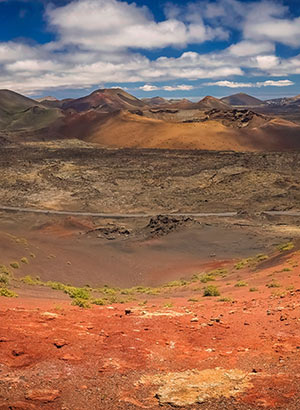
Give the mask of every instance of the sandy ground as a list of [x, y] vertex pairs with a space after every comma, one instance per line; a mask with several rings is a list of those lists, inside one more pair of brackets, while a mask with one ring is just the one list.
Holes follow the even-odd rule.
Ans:
[[56, 217], [40, 215], [8, 214], [3, 213], [0, 219], [0, 233], [1, 263], [8, 265], [14, 261], [19, 261], [25, 256], [28, 260], [28, 264], [20, 263], [20, 268], [15, 271], [16, 277], [22, 277], [26, 275], [39, 276], [43, 281], [52, 280], [79, 286], [89, 285], [94, 286], [110, 286], [129, 287], [138, 285], [155, 286], [177, 279], [190, 277], [194, 274], [211, 269], [228, 260], [238, 260], [261, 253], [265, 254], [271, 251], [279, 244], [300, 236], [300, 230], [293, 224], [294, 218], [284, 224], [277, 217], [274, 222], [262, 219], [250, 220], [243, 217], [225, 218], [201, 218], [175, 222], [169, 217], [164, 224], [160, 220], [152, 226], [150, 220], [140, 219], [128, 221], [93, 218]]
[[[84, 310], [70, 305], [68, 301], [31, 298], [1, 299], [0, 352], [0, 409], [108, 409], [169, 408], [179, 402], [184, 409], [248, 409], [271, 408], [291, 410], [300, 408], [299, 378], [300, 374], [299, 350], [300, 344], [299, 320], [300, 316], [299, 294], [300, 286], [299, 267], [295, 267], [290, 273], [281, 273], [289, 260], [300, 261], [299, 252], [266, 262], [253, 273], [245, 269], [238, 275], [249, 282], [249, 286], [240, 288], [234, 286], [233, 278], [236, 273], [217, 282], [223, 296], [231, 296], [232, 301], [218, 302], [216, 298], [205, 298], [198, 292], [188, 288], [181, 297], [170, 295], [171, 299], [151, 298], [142, 306], [135, 301], [129, 304], [98, 307]], [[274, 289], [266, 287], [270, 280], [270, 275], [280, 282], [280, 288]], [[225, 383], [216, 386], [220, 373], [225, 379], [238, 384], [233, 387]], [[231, 372], [240, 372], [244, 381], [241, 387], [239, 376], [228, 376]], [[221, 396], [216, 398], [212, 392], [220, 387]], [[249, 287], [256, 285], [258, 292], [249, 292]], [[196, 404], [205, 389], [203, 402]], [[200, 373], [209, 369], [212, 374]], [[199, 388], [195, 398], [192, 393]]]
[[[17, 261], [21, 257], [36, 252], [35, 257], [14, 271], [16, 278], [41, 271], [43, 280], [48, 280], [47, 272], [51, 270], [51, 279], [63, 281], [62, 272], [74, 267], [82, 256], [76, 256], [80, 249], [98, 249], [94, 254], [107, 255], [110, 246], [116, 255], [126, 253], [122, 247], [130, 244], [132, 268], [148, 255], [147, 261], [154, 259], [153, 246], [159, 261], [179, 277], [178, 260], [171, 261], [183, 246], [182, 264], [193, 259], [203, 273], [218, 268], [226, 269], [225, 274], [216, 277], [214, 282], [202, 283], [199, 279], [169, 288], [155, 295], [142, 293], [129, 301], [84, 309], [71, 305], [71, 300], [65, 293], [42, 286], [25, 284], [16, 279], [12, 281], [11, 287], [19, 294], [18, 298], [0, 298], [0, 409], [63, 409], [67, 410], [92, 409], [153, 409], [179, 407], [184, 409], [227, 410], [250, 410], [264, 408], [295, 410], [300, 407], [300, 363], [299, 359], [300, 339], [299, 323], [300, 317], [300, 255], [297, 238], [294, 248], [281, 253], [274, 246], [298, 235], [297, 225], [259, 223], [243, 219], [230, 224], [210, 221], [202, 230], [201, 225], [183, 227], [168, 235], [141, 239], [141, 223], [130, 227], [137, 234], [131, 239], [104, 240], [95, 236], [95, 232], [83, 236], [79, 233], [91, 227], [87, 222], [50, 220], [45, 226], [45, 220], [37, 220], [33, 230], [27, 229], [33, 221], [21, 218], [13, 221], [8, 217], [1, 220], [1, 262], [8, 264], [6, 258]], [[70, 257], [72, 248], [74, 261], [59, 268], [61, 262], [60, 255], [50, 256], [50, 248]], [[203, 297], [203, 289], [212, 283], [221, 291], [219, 297]], [[152, 264], [147, 276], [157, 284], [162, 284], [162, 277], [158, 275], [157, 265]], [[241, 259], [263, 252], [260, 262], [240, 265]], [[207, 254], [208, 250], [218, 250], [213, 258]], [[125, 264], [126, 259], [119, 259], [119, 265]], [[53, 270], [46, 262], [53, 261]], [[91, 246], [100, 239], [98, 247]], [[219, 248], [224, 241], [228, 247]], [[207, 248], [203, 246], [205, 237]]]

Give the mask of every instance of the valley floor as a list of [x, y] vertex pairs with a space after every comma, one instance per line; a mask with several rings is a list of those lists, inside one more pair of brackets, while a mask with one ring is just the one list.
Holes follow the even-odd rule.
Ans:
[[[93, 230], [81, 221], [49, 220], [33, 227], [29, 216], [1, 215], [1, 245], [7, 269], [8, 289], [19, 294], [17, 298], [0, 297], [0, 409], [98, 410], [133, 409], [167, 409], [172, 408], [216, 410], [251, 410], [265, 408], [296, 410], [300, 405], [300, 326], [300, 250], [298, 224], [237, 218], [235, 220], [196, 222], [187, 221], [166, 234], [175, 221], [157, 219], [152, 223], [159, 230], [148, 230], [145, 237], [144, 223], [138, 222], [131, 228], [135, 235], [126, 239], [117, 235], [109, 240], [93, 236]], [[119, 288], [115, 287], [112, 274], [110, 284], [106, 286], [89, 283], [78, 283], [82, 288], [74, 287], [71, 273], [76, 264], [76, 255], [85, 240], [95, 250], [106, 246], [103, 242], [113, 243], [116, 260], [127, 252], [131, 253], [133, 276]], [[169, 255], [169, 268], [176, 276], [153, 277], [149, 269], [143, 286], [138, 286], [138, 272], [136, 248], [144, 247], [143, 257], [161, 249], [160, 260], [165, 264], [164, 251]], [[185, 246], [180, 265], [176, 269], [170, 262], [180, 247], [192, 241], [194, 246]], [[68, 263], [59, 268], [62, 262], [60, 254], [50, 254], [50, 243], [63, 253], [68, 249]], [[180, 270], [192, 257], [196, 263], [188, 271]], [[99, 264], [104, 263], [107, 252], [98, 255]], [[66, 278], [61, 274], [69, 269], [71, 274]], [[204, 246], [204, 237], [207, 242], [207, 252]], [[82, 240], [76, 249], [76, 241]], [[208, 249], [217, 253], [210, 255]], [[83, 236], [85, 230], [91, 233]], [[101, 246], [95, 247], [96, 240]]]
[[[0, 206], [59, 211], [95, 212], [108, 214], [137, 213], [144, 217], [127, 219], [86, 216], [0, 211], [0, 410], [117, 410], [181, 408], [187, 410], [257, 410], [262, 408], [296, 410], [300, 408], [300, 237], [299, 218], [300, 182], [299, 153], [245, 153], [155, 150], [105, 150], [77, 141], [17, 144], [0, 147]], [[189, 212], [234, 212], [234, 215], [191, 217], [171, 214]], [[292, 211], [290, 215], [271, 215], [263, 211]], [[154, 211], [162, 215], [146, 217]]]

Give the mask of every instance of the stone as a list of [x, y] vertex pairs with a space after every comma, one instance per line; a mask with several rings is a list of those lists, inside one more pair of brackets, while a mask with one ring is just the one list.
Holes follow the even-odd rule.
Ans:
[[55, 347], [57, 347], [59, 349], [68, 344], [65, 340], [61, 339], [55, 339], [54, 343], [53, 343]]
[[153, 384], [159, 386], [155, 397], [158, 399], [160, 405], [167, 405], [183, 407], [205, 402], [214, 399], [218, 399], [222, 397], [229, 398], [243, 392], [253, 386], [250, 382], [250, 375], [238, 369], [225, 370], [220, 368], [215, 369], [197, 370], [189, 370], [182, 372], [169, 373], [150, 376], [144, 376], [140, 379], [140, 383], [147, 384]]
[[47, 403], [54, 402], [56, 399], [60, 397], [60, 394], [59, 390], [47, 389], [39, 389], [35, 390], [30, 390], [25, 394], [25, 398], [28, 400], [37, 401], [43, 403]]

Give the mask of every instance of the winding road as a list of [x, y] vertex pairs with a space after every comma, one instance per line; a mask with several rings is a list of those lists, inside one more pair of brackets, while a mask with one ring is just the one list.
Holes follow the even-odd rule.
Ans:
[[[210, 216], [219, 217], [233, 217], [238, 215], [238, 212], [221, 212], [199, 213], [193, 212], [173, 213], [163, 212], [159, 211], [155, 213], [144, 213], [122, 214], [115, 214], [96, 212], [83, 212], [77, 211], [55, 210], [47, 210], [43, 209], [29, 208], [6, 206], [0, 206], [0, 211], [13, 212], [28, 213], [32, 213], [50, 215], [58, 215], [81, 216], [87, 216], [105, 218], [119, 219], [126, 218], [128, 219], [133, 218], [149, 218], [160, 215], [183, 217], [212, 217]], [[300, 217], [300, 211], [263, 211], [262, 213], [269, 215], [280, 216], [287, 216]]]

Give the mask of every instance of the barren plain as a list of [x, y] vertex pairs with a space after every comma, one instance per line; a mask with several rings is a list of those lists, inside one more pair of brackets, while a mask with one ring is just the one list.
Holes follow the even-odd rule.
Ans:
[[[0, 244], [1, 250], [0, 295], [0, 409], [91, 410], [164, 409], [247, 410], [268, 409], [297, 410], [300, 404], [299, 376], [300, 318], [299, 301], [300, 281], [299, 152], [270, 153], [115, 149], [104, 149], [83, 142], [69, 141], [11, 144], [0, 146]], [[46, 211], [71, 211], [75, 215], [51, 214]], [[290, 215], [268, 214], [267, 211], [290, 211]], [[87, 213], [107, 214], [98, 218]], [[4, 207], [14, 207], [20, 210], [10, 211]]]

